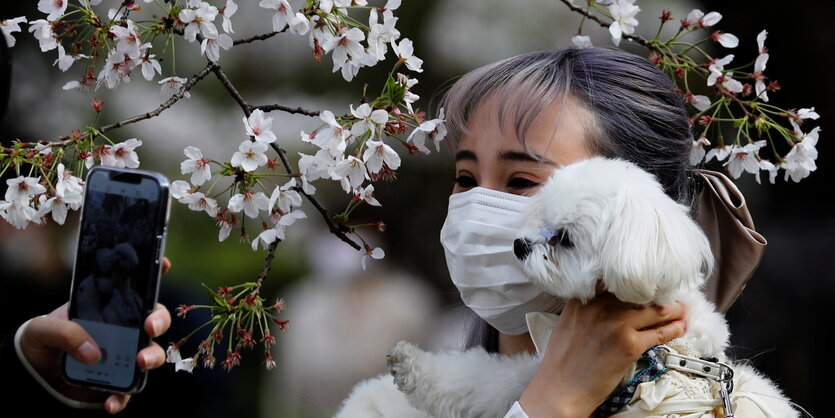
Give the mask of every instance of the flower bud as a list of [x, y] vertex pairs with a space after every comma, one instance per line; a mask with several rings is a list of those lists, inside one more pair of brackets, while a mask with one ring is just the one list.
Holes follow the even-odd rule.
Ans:
[[91, 107], [98, 113], [100, 113], [102, 111], [103, 103], [102, 101], [98, 99], [94, 99], [91, 103]]

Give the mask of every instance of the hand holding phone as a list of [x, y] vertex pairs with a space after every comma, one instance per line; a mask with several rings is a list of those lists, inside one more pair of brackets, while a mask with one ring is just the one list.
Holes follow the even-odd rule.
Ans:
[[147, 171], [98, 166], [88, 172], [79, 231], [78, 243], [68, 313], [69, 320], [81, 326], [97, 343], [100, 353], [99, 361], [89, 365], [66, 355], [62, 369], [64, 379], [71, 384], [119, 393], [137, 393], [144, 385], [147, 373], [137, 364], [136, 353], [150, 342], [150, 335], [142, 326], [144, 320], [155, 308], [158, 292], [169, 205], [168, 180], [160, 174]]
[[[124, 394], [110, 394], [101, 391], [70, 385], [63, 381], [60, 371], [64, 354], [69, 355], [83, 363], [96, 362], [100, 357], [100, 349], [94, 340], [77, 324], [68, 320], [68, 305], [64, 304], [47, 315], [40, 316], [32, 319], [21, 335], [20, 346], [23, 354], [36, 371], [53, 389], [66, 398], [83, 402], [104, 402], [104, 408], [108, 413], [115, 414], [125, 408], [131, 396]], [[157, 304], [156, 310], [145, 320], [144, 329], [153, 339], [167, 331], [171, 323], [170, 313], [163, 305]], [[136, 357], [137, 363], [142, 370], [154, 369], [164, 364], [165, 352], [158, 344], [153, 342], [141, 350]], [[164, 259], [163, 272], [167, 271], [170, 264]]]

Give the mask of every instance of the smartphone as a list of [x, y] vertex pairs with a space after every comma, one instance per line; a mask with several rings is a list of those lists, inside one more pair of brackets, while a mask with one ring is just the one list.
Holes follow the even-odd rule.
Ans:
[[69, 319], [81, 325], [97, 343], [101, 351], [101, 360], [95, 364], [83, 364], [65, 354], [63, 362], [63, 376], [67, 383], [120, 393], [138, 393], [144, 386], [147, 376], [136, 364], [137, 352], [148, 345], [150, 338], [144, 330], [144, 319], [154, 310], [157, 300], [170, 204], [168, 179], [159, 173], [141, 170], [96, 166], [88, 172], [80, 222], [77, 250], [74, 264], [69, 306]]

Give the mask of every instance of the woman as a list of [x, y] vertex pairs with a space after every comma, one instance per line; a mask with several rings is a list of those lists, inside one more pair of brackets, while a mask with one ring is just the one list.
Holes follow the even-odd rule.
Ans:
[[[682, 304], [636, 308], [604, 292], [585, 306], [576, 301], [553, 301], [528, 284], [512, 253], [513, 232], [522, 224], [516, 216], [497, 216], [477, 229], [464, 227], [468, 213], [480, 204], [503, 206], [508, 201], [522, 201], [513, 195], [531, 196], [555, 168], [595, 155], [628, 159], [656, 176], [669, 196], [683, 204], [691, 204], [695, 195], [693, 176], [688, 172], [692, 137], [685, 109], [670, 79], [645, 59], [619, 50], [592, 48], [528, 53], [476, 69], [462, 77], [447, 91], [441, 104], [447, 114], [447, 127], [456, 165], [455, 184], [451, 201], [471, 200], [473, 204], [451, 205], [441, 236], [452, 280], [460, 291], [464, 301], [480, 318], [468, 345], [503, 354], [535, 352], [525, 321], [525, 313], [540, 311], [561, 312], [561, 317], [553, 331], [538, 372], [509, 411], [496, 411], [497, 416], [519, 417], [588, 416], [611, 394], [627, 370], [646, 349], [681, 336], [686, 328]], [[387, 377], [358, 384], [338, 416], [424, 416], [408, 406]], [[488, 194], [487, 202], [469, 199], [467, 193]], [[471, 251], [478, 246], [485, 248], [479, 255]]]

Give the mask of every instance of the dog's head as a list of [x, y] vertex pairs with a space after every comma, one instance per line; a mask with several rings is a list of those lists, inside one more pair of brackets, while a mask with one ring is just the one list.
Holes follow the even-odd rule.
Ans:
[[514, 243], [514, 250], [532, 281], [549, 294], [566, 298], [580, 298], [584, 303], [595, 296], [599, 281], [621, 300], [643, 305], [658, 300], [673, 290], [700, 287], [714, 265], [708, 240], [700, 228], [689, 215], [687, 207], [676, 202], [667, 196], [653, 175], [624, 160], [594, 157], [557, 169], [533, 198], [528, 211], [526, 224], [519, 238]]

